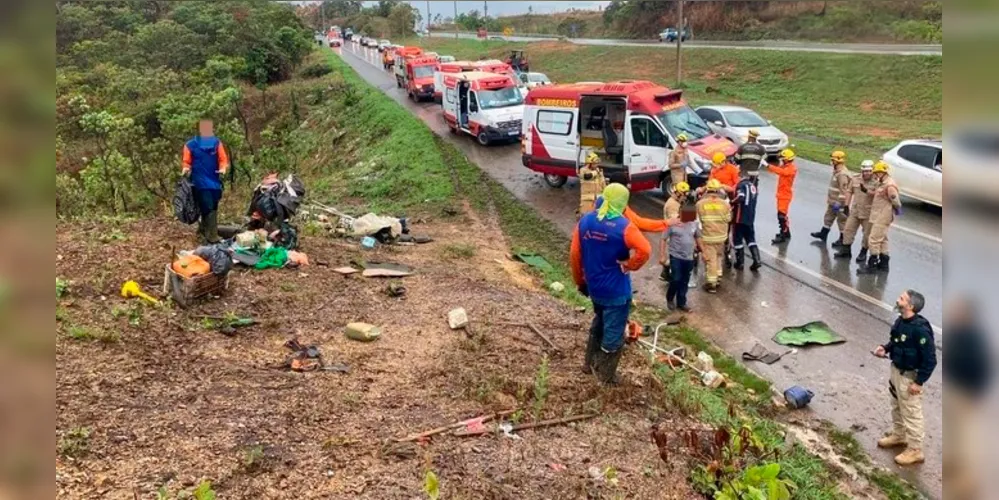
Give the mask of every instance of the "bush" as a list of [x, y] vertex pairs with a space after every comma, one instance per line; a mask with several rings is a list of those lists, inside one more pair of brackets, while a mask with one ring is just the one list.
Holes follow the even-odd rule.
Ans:
[[333, 71], [332, 67], [327, 63], [323, 62], [309, 65], [303, 68], [300, 73], [303, 78], [318, 78], [327, 75]]

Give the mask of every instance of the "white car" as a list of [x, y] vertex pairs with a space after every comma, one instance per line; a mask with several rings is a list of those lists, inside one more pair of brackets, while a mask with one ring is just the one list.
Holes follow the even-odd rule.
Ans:
[[437, 60], [441, 63], [451, 63], [456, 61], [456, 57], [449, 55], [440, 55]]
[[882, 156], [882, 160], [886, 162], [890, 168], [889, 172], [896, 182], [902, 195], [909, 197], [934, 206], [942, 207], [942, 172], [943, 168], [942, 141], [934, 140], [907, 140], [901, 142]]
[[782, 150], [788, 147], [788, 136], [776, 127], [753, 111], [747, 108], [735, 106], [720, 106], [706, 106], [698, 107], [695, 111], [709, 126], [712, 131], [730, 140], [737, 145], [743, 145], [747, 140], [750, 129], [757, 129], [760, 134], [758, 141], [766, 150], [769, 155], [776, 155]]
[[391, 46], [391, 42], [388, 40], [384, 40], [384, 39], [379, 41], [377, 47], [379, 52], [380, 52], [384, 51], [387, 47]]
[[536, 72], [528, 72], [526, 73], [520, 73], [519, 77], [529, 90], [538, 87], [553, 84], [545, 74]]

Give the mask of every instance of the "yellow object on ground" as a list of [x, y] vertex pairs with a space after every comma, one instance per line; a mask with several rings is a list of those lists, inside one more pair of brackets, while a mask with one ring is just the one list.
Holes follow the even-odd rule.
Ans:
[[143, 292], [137, 282], [130, 280], [123, 284], [121, 291], [122, 298], [131, 298], [136, 297], [141, 298], [153, 304], [159, 304], [159, 300]]

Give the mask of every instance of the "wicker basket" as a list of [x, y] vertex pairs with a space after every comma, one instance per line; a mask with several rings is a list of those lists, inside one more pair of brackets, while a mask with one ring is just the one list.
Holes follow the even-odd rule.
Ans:
[[222, 295], [228, 287], [229, 275], [219, 276], [212, 273], [186, 278], [173, 271], [171, 265], [167, 264], [165, 268], [164, 285], [164, 296], [170, 296], [181, 308], [186, 308], [195, 303], [199, 300], [210, 295]]

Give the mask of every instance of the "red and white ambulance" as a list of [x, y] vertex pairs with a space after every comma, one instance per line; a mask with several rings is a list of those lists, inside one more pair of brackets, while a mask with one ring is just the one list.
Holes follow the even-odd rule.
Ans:
[[522, 161], [524, 166], [543, 175], [546, 183], [553, 187], [561, 187], [569, 177], [575, 177], [587, 154], [592, 151], [600, 154], [602, 167], [609, 180], [627, 185], [633, 191], [661, 188], [666, 196], [673, 191], [668, 165], [669, 152], [676, 146], [676, 137], [683, 132], [688, 138], [688, 179], [693, 189], [706, 182], [711, 166], [711, 158], [717, 151], [731, 157], [736, 151], [736, 145], [711, 131], [709, 127], [682, 99], [682, 93], [648, 81], [621, 81], [608, 83], [592, 82], [538, 87], [529, 92], [524, 106], [522, 148]]
[[442, 103], [443, 117], [453, 133], [466, 133], [475, 137], [480, 145], [486, 146], [494, 142], [519, 140], [521, 132], [521, 120], [524, 114], [523, 98], [511, 76], [477, 71], [458, 73], [447, 73], [443, 75], [445, 89]]
[[438, 103], [442, 103], [442, 97], [445, 89], [444, 82], [444, 74], [453, 74], [473, 71], [476, 69], [474, 61], [455, 61], [448, 63], [440, 63], [434, 76], [434, 101]]

